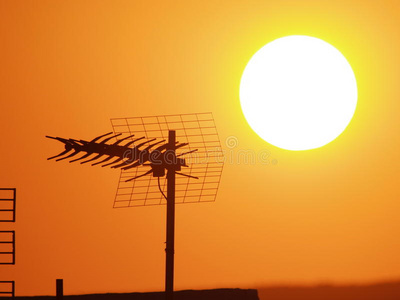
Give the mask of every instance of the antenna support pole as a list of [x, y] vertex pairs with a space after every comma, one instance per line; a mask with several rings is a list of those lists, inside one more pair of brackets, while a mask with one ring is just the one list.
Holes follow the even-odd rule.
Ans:
[[171, 154], [168, 155], [170, 166], [168, 167], [167, 178], [167, 202], [166, 247], [166, 269], [165, 288], [166, 300], [173, 300], [174, 267], [174, 238], [175, 216], [175, 182], [176, 146], [176, 134], [175, 130], [169, 130], [168, 150]]

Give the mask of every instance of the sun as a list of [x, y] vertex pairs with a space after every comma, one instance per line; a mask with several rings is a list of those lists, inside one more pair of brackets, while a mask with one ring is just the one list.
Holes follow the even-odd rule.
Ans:
[[240, 84], [240, 102], [245, 118], [253, 130], [263, 139], [269, 143], [280, 148], [291, 150], [306, 150], [322, 147], [337, 138], [345, 129], [353, 117], [357, 103], [357, 85], [354, 73], [346, 58], [334, 47], [328, 43], [315, 37], [295, 35], [280, 38], [268, 43], [253, 55], [244, 70]]

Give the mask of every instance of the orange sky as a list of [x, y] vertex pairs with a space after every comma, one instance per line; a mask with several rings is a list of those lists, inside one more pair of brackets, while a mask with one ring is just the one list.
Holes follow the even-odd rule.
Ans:
[[[55, 294], [55, 278], [64, 278], [65, 294], [162, 290], [164, 286], [165, 206], [112, 209], [119, 171], [73, 164], [49, 162], [45, 159], [60, 152], [60, 143], [45, 139], [45, 135], [88, 139], [111, 130], [109, 118], [213, 111], [222, 143], [230, 136], [235, 136], [239, 143], [228, 155], [216, 203], [179, 205], [176, 211], [176, 257], [175, 288], [252, 287], [265, 284], [334, 282], [341, 283], [396, 279], [400, 277], [399, 165], [399, 100], [400, 6], [398, 1], [79, 1], [9, 1], [0, 1], [0, 19], [1, 187], [16, 187], [18, 194], [17, 224], [0, 224], [2, 230], [15, 229], [17, 238], [16, 266], [0, 266], [0, 280], [16, 280], [16, 295]], [[320, 149], [298, 152], [279, 149], [261, 140], [248, 126], [241, 112], [238, 94], [241, 74], [250, 57], [261, 47], [276, 38], [294, 34], [315, 36], [329, 42], [341, 51], [352, 66], [358, 82], [359, 99], [355, 116], [345, 132], [335, 141]], [[241, 150], [268, 151], [277, 164], [247, 164], [233, 159]]]

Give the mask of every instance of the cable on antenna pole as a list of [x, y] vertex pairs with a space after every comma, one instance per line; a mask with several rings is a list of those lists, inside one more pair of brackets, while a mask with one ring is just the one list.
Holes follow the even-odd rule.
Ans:
[[160, 183], [160, 177], [156, 177], [158, 178], [158, 184], [159, 190], [165, 199], [166, 201], [167, 199], [167, 198], [161, 188]]

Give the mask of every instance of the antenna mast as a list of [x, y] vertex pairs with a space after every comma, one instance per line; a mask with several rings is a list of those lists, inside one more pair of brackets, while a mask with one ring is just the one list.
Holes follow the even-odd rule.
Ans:
[[[166, 241], [166, 258], [165, 291], [167, 300], [173, 300], [174, 269], [174, 246], [175, 224], [175, 168], [173, 164], [168, 170], [167, 177], [167, 208]], [[175, 149], [176, 139], [176, 132], [173, 130], [169, 130], [168, 149], [170, 151], [172, 158], [172, 162], [176, 164], [176, 153]]]

